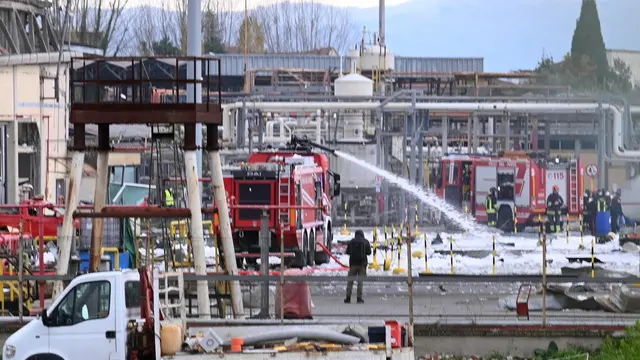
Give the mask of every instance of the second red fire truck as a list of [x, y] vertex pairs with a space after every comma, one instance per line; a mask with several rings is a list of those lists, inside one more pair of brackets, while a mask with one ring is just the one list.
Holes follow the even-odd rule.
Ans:
[[548, 158], [520, 152], [506, 152], [495, 156], [473, 155], [447, 155], [442, 158], [434, 175], [436, 179], [435, 192], [450, 204], [470, 213], [480, 222], [486, 223], [488, 219], [485, 207], [485, 200], [491, 188], [497, 188], [497, 227], [507, 232], [523, 229], [534, 224], [540, 216], [545, 216], [547, 196], [551, 193], [554, 186], [559, 187], [559, 193], [565, 201], [567, 215], [576, 216], [582, 213], [583, 169], [578, 159]]

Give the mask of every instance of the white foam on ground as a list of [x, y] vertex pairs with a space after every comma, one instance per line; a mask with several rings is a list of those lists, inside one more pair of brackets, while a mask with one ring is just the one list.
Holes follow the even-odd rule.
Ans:
[[[453, 250], [475, 250], [486, 251], [490, 254], [483, 258], [473, 258], [468, 256], [454, 255], [454, 274], [492, 274], [492, 264], [493, 258], [490, 253], [492, 250], [493, 236], [488, 234], [454, 234], [440, 233], [444, 243], [439, 245], [430, 245], [431, 241], [436, 237], [436, 233], [427, 233], [428, 269], [433, 273], [450, 274], [450, 256], [446, 254], [437, 254], [436, 250], [446, 251], [450, 250], [449, 237], [453, 239]], [[535, 234], [527, 233], [522, 235], [514, 234], [508, 236], [496, 235], [496, 274], [542, 274], [542, 248], [537, 245], [538, 239]], [[560, 274], [562, 266], [575, 268], [590, 266], [590, 263], [570, 263], [566, 256], [590, 258], [591, 254], [591, 244], [595, 237], [588, 235], [583, 236], [573, 233], [567, 238], [564, 233], [549, 235], [547, 239], [547, 274]], [[595, 265], [608, 270], [623, 272], [633, 275], [640, 275], [640, 254], [621, 251], [617, 238], [605, 244], [595, 244], [595, 257], [604, 262]], [[412, 259], [412, 270], [415, 275], [425, 270], [424, 249], [425, 251], [423, 236], [419, 235], [420, 239], [412, 244], [412, 251], [422, 251], [423, 257]], [[407, 258], [406, 247], [403, 247], [400, 257], [400, 267], [407, 269]], [[334, 237], [334, 243], [350, 240], [354, 234], [344, 235], [337, 233]], [[327, 275], [345, 275], [343, 271], [317, 271], [316, 274]], [[369, 270], [369, 274], [390, 275], [392, 271], [377, 271]], [[320, 268], [340, 268], [338, 264], [333, 261]], [[384, 251], [378, 251], [378, 263], [382, 264], [384, 260]], [[338, 255], [337, 258], [344, 263], [348, 263], [348, 255]], [[392, 269], [398, 267], [397, 255], [394, 251]], [[364, 236], [369, 240], [373, 239], [372, 231], [367, 231]], [[384, 236], [380, 234], [379, 239], [384, 245]], [[369, 256], [369, 263], [373, 263], [373, 256]], [[514, 246], [506, 246], [505, 243], [512, 243]], [[584, 249], [579, 248], [582, 243]]]
[[[538, 236], [533, 233], [503, 235], [493, 235], [485, 233], [460, 233], [456, 234], [440, 233], [444, 243], [439, 245], [431, 245], [431, 241], [436, 237], [436, 232], [427, 232], [428, 268], [432, 273], [450, 274], [449, 240], [453, 239], [453, 250], [467, 250], [486, 251], [488, 255], [482, 258], [476, 258], [454, 254], [454, 270], [456, 274], [492, 274], [492, 258], [491, 254], [494, 236], [496, 243], [496, 274], [542, 274], [542, 250], [538, 244]], [[593, 236], [573, 233], [567, 238], [565, 233], [548, 235], [547, 248], [548, 274], [561, 274], [561, 267], [588, 267], [589, 263], [570, 263], [566, 256], [590, 258]], [[617, 238], [605, 244], [595, 244], [595, 257], [604, 262], [596, 266], [609, 270], [624, 272], [634, 275], [640, 275], [640, 254], [621, 251]], [[424, 251], [424, 235], [418, 235], [419, 239], [412, 244], [412, 252], [420, 251], [423, 256], [412, 259], [412, 268], [415, 275], [425, 270]], [[330, 263], [318, 267], [314, 274], [344, 276], [347, 271], [337, 271], [341, 266], [332, 259]], [[350, 235], [341, 235], [341, 228], [334, 233], [334, 245], [352, 239], [355, 228], [348, 228]], [[205, 247], [207, 265], [211, 266], [216, 264], [216, 248], [209, 246]], [[401, 268], [407, 269], [407, 258], [406, 247], [403, 247], [400, 257]], [[54, 254], [45, 253], [45, 263], [49, 264], [55, 261]], [[341, 263], [348, 264], [349, 257], [345, 255], [335, 255]], [[380, 249], [377, 257], [378, 263], [382, 264], [386, 253]], [[369, 274], [391, 275], [392, 271], [377, 271], [369, 270]], [[392, 257], [392, 269], [398, 267], [397, 253], [395, 251]], [[161, 258], [164, 254], [164, 249], [154, 249], [154, 255]], [[270, 259], [270, 264], [277, 265], [281, 260], [273, 255]], [[364, 231], [365, 237], [371, 241], [373, 237], [373, 231]], [[379, 233], [380, 244], [384, 244], [384, 235]], [[369, 256], [369, 263], [373, 262], [373, 256]], [[145, 254], [144, 249], [140, 249], [141, 256]], [[435, 251], [445, 251], [445, 254], [439, 254]], [[582, 243], [584, 249], [579, 248]]]

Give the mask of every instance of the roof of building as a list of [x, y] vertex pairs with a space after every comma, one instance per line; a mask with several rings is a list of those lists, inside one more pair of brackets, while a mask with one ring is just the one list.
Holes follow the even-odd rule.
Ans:
[[[302, 54], [247, 54], [247, 69], [270, 68], [320, 69], [332, 70], [337, 71], [341, 68], [350, 69], [350, 58], [337, 56]], [[406, 73], [441, 73], [484, 72], [484, 58], [442, 58], [420, 57], [409, 57], [395, 56], [395, 72]], [[215, 54], [221, 60], [222, 76], [244, 76], [244, 54]], [[216, 67], [212, 66], [212, 73], [217, 73]]]
[[[248, 54], [246, 58], [248, 70], [257, 69], [276, 69], [280, 68], [314, 70], [325, 70], [337, 72], [341, 69], [346, 70], [350, 68], [351, 62], [349, 58], [341, 56], [303, 54]], [[395, 72], [405, 77], [424, 77], [429, 74], [462, 73], [480, 73], [484, 71], [484, 58], [443, 58], [421, 57], [409, 57], [395, 56]], [[241, 54], [211, 54], [220, 60], [221, 72], [223, 76], [245, 76], [244, 66], [245, 56]], [[144, 60], [145, 65], [167, 68], [172, 68], [175, 61], [153, 59]], [[215, 76], [218, 72], [218, 60], [212, 60], [209, 65], [209, 73]], [[128, 67], [129, 62], [107, 61], [111, 67]], [[180, 64], [182, 71], [186, 71], [186, 60]], [[0, 64], [3, 57], [0, 55]]]
[[42, 53], [30, 53], [20, 54], [0, 55], [0, 66], [26, 65], [55, 64], [60, 60], [64, 63], [69, 62], [72, 57], [82, 57], [84, 54], [77, 52], [70, 52], [64, 51], [60, 58], [58, 52]]
[[640, 50], [628, 49], [607, 49], [606, 51], [609, 53], [625, 53], [640, 54]]
[[[308, 55], [331, 56], [338, 56], [337, 50], [332, 47], [322, 47], [324, 48], [319, 48], [306, 51], [292, 52], [283, 52], [275, 55]], [[242, 47], [233, 45], [234, 46], [229, 46], [225, 47], [225, 54], [244, 54], [244, 50]], [[254, 53], [250, 55], [264, 55], [262, 54]]]

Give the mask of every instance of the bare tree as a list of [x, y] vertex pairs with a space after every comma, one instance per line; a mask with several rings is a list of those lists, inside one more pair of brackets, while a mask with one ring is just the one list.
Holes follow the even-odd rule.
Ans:
[[[57, 32], [67, 41], [76, 42], [102, 49], [103, 55], [120, 53], [127, 37], [128, 27], [120, 27], [122, 15], [128, 0], [54, 0], [50, 10], [50, 15]], [[63, 27], [66, 22], [69, 29], [63, 35]]]
[[139, 54], [143, 56], [147, 56], [154, 55], [152, 44], [157, 38], [158, 34], [157, 30], [158, 26], [162, 24], [159, 20], [159, 14], [154, 7], [146, 4], [135, 9], [135, 13], [133, 14], [135, 21], [134, 25], [136, 29], [135, 34], [135, 41], [130, 43], [130, 47], [129, 52], [133, 54]]
[[[233, 11], [233, 0], [206, 0], [203, 5], [205, 14], [209, 13], [214, 15], [216, 25], [217, 37], [223, 45], [228, 46], [235, 44], [242, 19], [239, 13]], [[203, 38], [206, 39], [209, 34], [205, 33], [208, 31], [207, 25], [203, 20]]]
[[[136, 34], [136, 46], [132, 49], [134, 53], [138, 53], [151, 55], [161, 53], [166, 55], [174, 53], [173, 48], [177, 46], [180, 55], [186, 55], [187, 47], [187, 6], [188, 0], [157, 0], [154, 4], [138, 8], [134, 21], [138, 30]], [[203, 51], [212, 52], [220, 52], [224, 51], [224, 46], [231, 43], [230, 39], [238, 35], [232, 31], [237, 28], [236, 21], [238, 17], [232, 11], [232, 0], [204, 0], [202, 8], [202, 27]]]
[[264, 6], [254, 11], [264, 31], [265, 37], [265, 46], [268, 52], [303, 52], [323, 48], [332, 48], [340, 52], [344, 50], [353, 42], [357, 35], [357, 31], [349, 16], [348, 9], [329, 6], [322, 4], [316, 0], [296, 0], [280, 2], [272, 5]]

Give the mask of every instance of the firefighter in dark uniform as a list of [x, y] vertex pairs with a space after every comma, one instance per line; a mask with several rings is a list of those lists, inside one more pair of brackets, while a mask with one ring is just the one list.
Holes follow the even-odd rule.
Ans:
[[621, 200], [620, 198], [621, 192], [617, 190], [611, 201], [610, 209], [611, 219], [611, 231], [617, 234], [620, 229], [620, 220], [624, 215], [622, 209]]
[[604, 189], [600, 189], [597, 196], [595, 200], [596, 204], [596, 212], [608, 211], [610, 207], [610, 200], [609, 196], [606, 195], [606, 191]]
[[492, 187], [485, 201], [485, 205], [486, 211], [488, 218], [488, 226], [493, 227], [497, 226], [497, 203], [496, 188]]
[[556, 184], [553, 187], [553, 192], [548, 196], [547, 201], [547, 207], [546, 212], [549, 224], [549, 229], [551, 233], [562, 231], [562, 224], [561, 213], [564, 206], [564, 201], [562, 197], [558, 192], [559, 188]]
[[591, 231], [594, 213], [592, 212], [593, 204], [593, 199], [591, 191], [587, 189], [583, 197], [583, 230], [587, 231]]

